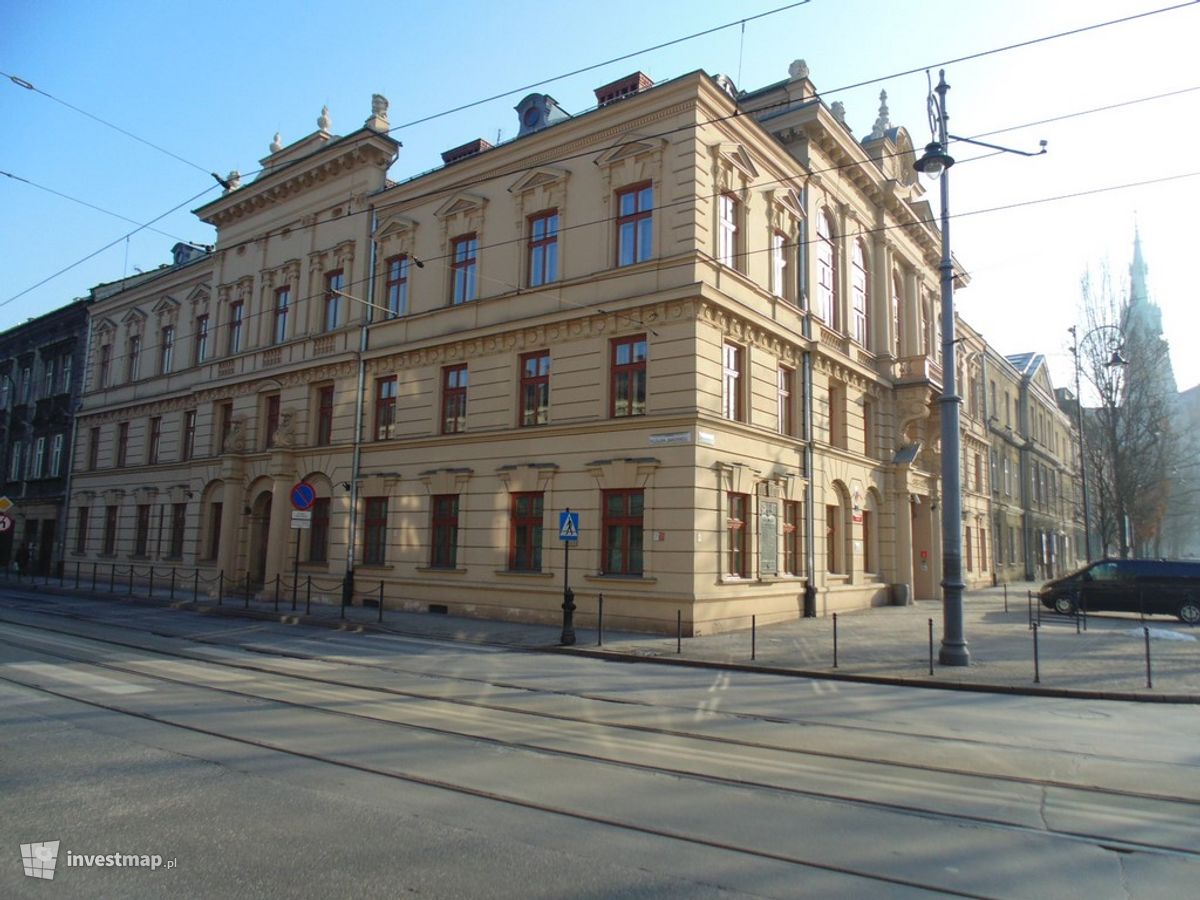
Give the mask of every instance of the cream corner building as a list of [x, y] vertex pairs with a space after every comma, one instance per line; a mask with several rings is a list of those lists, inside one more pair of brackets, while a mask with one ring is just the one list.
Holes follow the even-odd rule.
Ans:
[[[571, 581], [582, 613], [603, 593], [609, 625], [650, 630], [673, 629], [677, 610], [695, 635], [785, 618], [940, 595], [937, 397], [941, 389], [938, 307], [939, 236], [913, 170], [913, 143], [882, 106], [873, 132], [859, 140], [817, 95], [800, 60], [783, 82], [749, 93], [699, 71], [656, 86], [640, 73], [597, 89], [597, 109], [568, 117], [548, 95], [532, 94], [518, 105], [522, 134], [496, 148], [479, 139], [447, 151], [443, 168], [396, 184], [386, 177], [401, 148], [388, 134], [387, 101], [377, 96], [364, 126], [339, 138], [324, 111], [314, 133], [286, 147], [277, 139], [252, 182], [231, 174], [225, 194], [196, 212], [218, 232], [211, 252], [180, 246], [173, 266], [94, 290], [87, 385], [75, 446], [67, 561], [143, 572], [168, 566], [257, 590], [311, 576], [316, 592], [339, 596], [349, 571], [361, 597], [383, 591], [387, 606], [513, 619], [556, 621], [563, 593], [558, 511], [579, 512], [581, 537], [571, 553]], [[986, 399], [973, 387], [963, 406], [965, 576], [971, 586], [993, 582], [994, 465]], [[992, 350], [963, 324], [963, 373], [982, 393]], [[316, 490], [311, 529], [291, 529], [290, 489], [303, 480]]]

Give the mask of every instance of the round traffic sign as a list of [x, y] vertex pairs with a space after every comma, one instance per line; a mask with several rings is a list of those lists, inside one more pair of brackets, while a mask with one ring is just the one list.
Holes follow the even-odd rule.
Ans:
[[311, 508], [315, 500], [315, 490], [311, 484], [302, 481], [295, 484], [292, 488], [290, 494], [290, 499], [294, 509], [303, 511]]
[[13, 519], [5, 514], [0, 514], [0, 533], [9, 531], [13, 525]]

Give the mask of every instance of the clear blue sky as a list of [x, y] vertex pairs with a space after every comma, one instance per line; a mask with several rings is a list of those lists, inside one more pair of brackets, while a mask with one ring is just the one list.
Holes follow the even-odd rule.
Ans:
[[[182, 203], [181, 209], [124, 242], [133, 225], [13, 179], [0, 176], [0, 329], [86, 294], [89, 286], [166, 262], [176, 239], [210, 243], [214, 235], [189, 212], [219, 190], [207, 172], [254, 171], [277, 130], [286, 144], [315, 130], [321, 107], [328, 104], [335, 133], [349, 133], [368, 116], [372, 92], [388, 96], [393, 126], [610, 58], [785, 5], [784, 1], [610, 0], [606, 4], [517, 2], [206, 4], [3, 0], [5, 26], [0, 35], [0, 70], [176, 154], [194, 166], [147, 147], [43, 95], [0, 80], [1, 170], [142, 223]], [[994, 211], [997, 207], [1200, 171], [1200, 90], [995, 135], [989, 140], [1031, 150], [1045, 137], [1051, 153], [1038, 159], [1001, 156], [966, 163], [976, 153], [963, 147], [952, 175], [952, 212], [963, 215], [952, 225], [955, 255], [973, 277], [959, 296], [959, 312], [1003, 352], [1046, 352], [1058, 386], [1071, 381], [1066, 328], [1079, 319], [1079, 277], [1107, 260], [1120, 290], [1126, 285], [1135, 219], [1141, 230], [1152, 298], [1160, 305], [1180, 388], [1200, 383], [1200, 355], [1187, 349], [1200, 327], [1193, 218], [1200, 205], [1200, 176]], [[869, 133], [885, 88], [893, 124], [906, 125], [919, 147], [928, 140], [925, 74], [906, 75], [849, 91], [848, 85], [1083, 26], [1170, 6], [1169, 0], [966, 0], [961, 1], [814, 0], [800, 7], [613, 64], [541, 87], [572, 113], [594, 105], [591, 88], [640, 68], [658, 82], [697, 69], [730, 75], [744, 89], [783, 80], [792, 59], [805, 58], [826, 101], [842, 100], [855, 133]], [[1200, 86], [1192, 60], [1200, 23], [1200, 4], [1131, 22], [949, 65], [951, 131], [970, 135]], [[439, 152], [476, 137], [513, 136], [520, 93], [395, 132], [405, 146], [390, 175], [398, 180], [439, 165]], [[114, 240], [112, 248], [16, 299], [15, 295]]]

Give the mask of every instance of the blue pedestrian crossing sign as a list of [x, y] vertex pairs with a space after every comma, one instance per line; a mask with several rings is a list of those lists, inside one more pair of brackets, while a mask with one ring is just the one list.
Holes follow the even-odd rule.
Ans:
[[579, 534], [579, 513], [567, 511], [560, 512], [559, 523], [559, 540], [569, 542], [577, 542]]

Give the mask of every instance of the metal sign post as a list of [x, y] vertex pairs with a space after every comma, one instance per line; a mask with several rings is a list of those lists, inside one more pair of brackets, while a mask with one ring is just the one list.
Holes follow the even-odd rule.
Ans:
[[291, 527], [296, 531], [296, 540], [293, 570], [292, 609], [296, 610], [298, 583], [298, 573], [301, 537], [301, 531], [311, 528], [312, 513], [311, 509], [315, 501], [315, 489], [308, 482], [300, 481], [293, 486], [290, 492], [290, 500], [293, 507]]
[[574, 595], [569, 585], [569, 547], [578, 541], [579, 527], [579, 514], [571, 512], [568, 507], [559, 517], [559, 539], [564, 545], [564, 576], [563, 625], [560, 641], [562, 645], [574, 645], [576, 640], [573, 622], [573, 615], [575, 610]]

